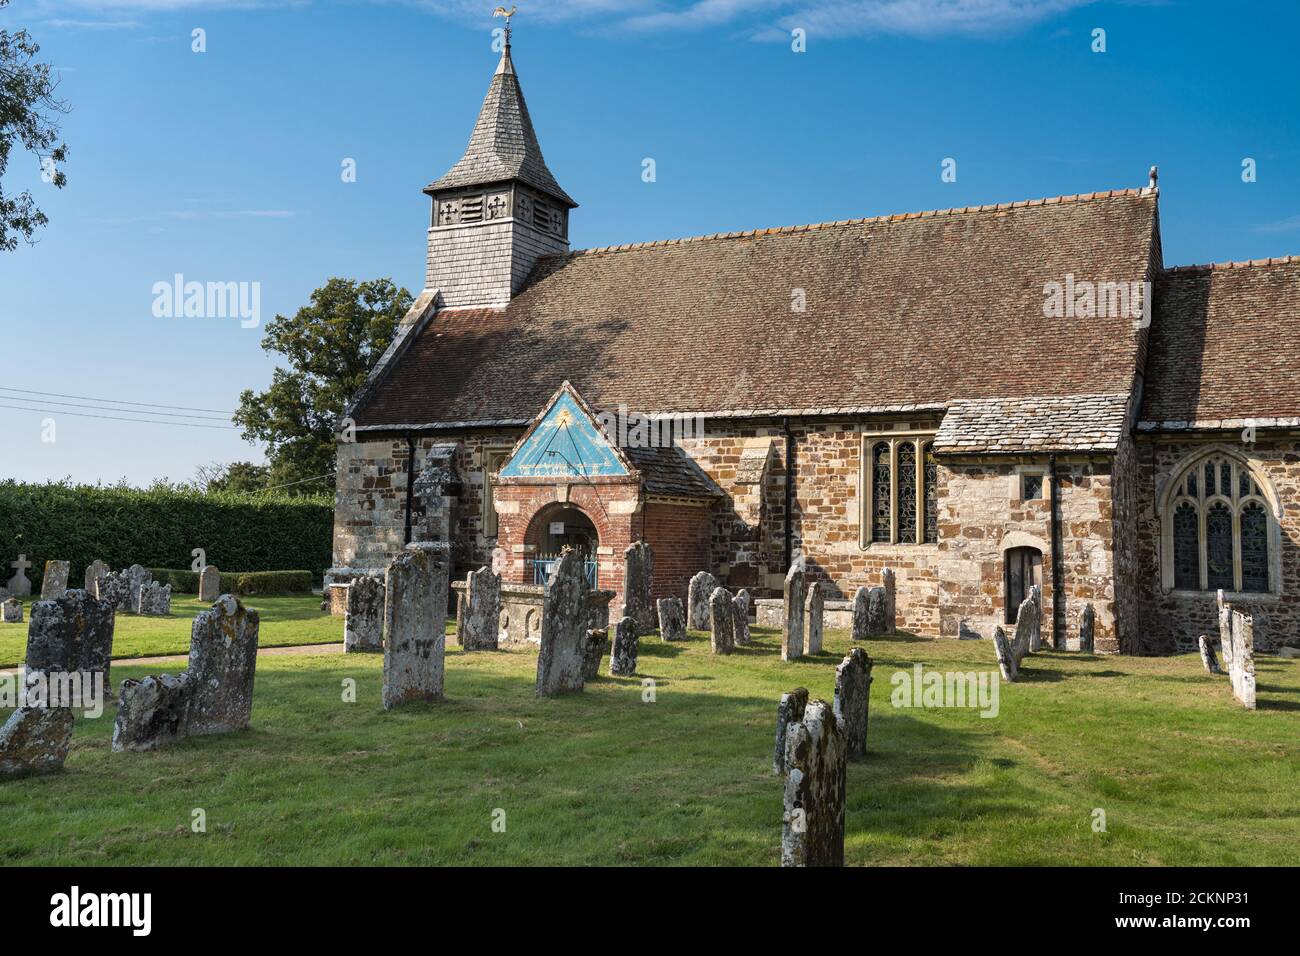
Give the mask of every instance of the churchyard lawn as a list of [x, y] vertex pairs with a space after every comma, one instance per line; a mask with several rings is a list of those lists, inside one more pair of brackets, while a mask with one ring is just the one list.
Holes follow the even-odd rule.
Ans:
[[[251, 730], [142, 753], [110, 753], [113, 708], [95, 722], [79, 717], [64, 773], [0, 784], [0, 860], [7, 864], [778, 864], [782, 785], [771, 769], [775, 712], [780, 693], [801, 684], [829, 701], [836, 665], [849, 647], [846, 633], [831, 631], [823, 655], [788, 665], [779, 662], [779, 634], [755, 628], [756, 645], [715, 657], [699, 632], [677, 645], [642, 639], [638, 677], [591, 681], [584, 693], [545, 700], [534, 697], [535, 651], [465, 652], [448, 644], [445, 703], [380, 709], [382, 655], [309, 654], [260, 658]], [[850, 864], [1295, 865], [1300, 855], [1300, 662], [1258, 658], [1259, 711], [1246, 713], [1233, 699], [1226, 677], [1207, 676], [1195, 654], [1168, 658], [1100, 657], [1044, 651], [1027, 660], [1020, 683], [1000, 686], [997, 717], [984, 719], [974, 709], [904, 709], [891, 707], [891, 674], [913, 668], [994, 671], [990, 642], [920, 640], [902, 635], [867, 645], [876, 662], [867, 760], [849, 764], [846, 857]], [[307, 598], [257, 600], [274, 625], [263, 632], [269, 641], [338, 640], [342, 621], [317, 615]], [[142, 621], [119, 617], [120, 633], [143, 649]], [[114, 683], [159, 669], [115, 664]], [[187, 620], [178, 620], [169, 647], [181, 651]], [[357, 703], [342, 702], [345, 678], [355, 678]], [[643, 702], [643, 677], [655, 680], [655, 702]], [[193, 813], [206, 811], [206, 833], [192, 832]], [[492, 828], [497, 810], [504, 811], [504, 833]], [[1105, 813], [1105, 832], [1094, 832], [1099, 810]]]

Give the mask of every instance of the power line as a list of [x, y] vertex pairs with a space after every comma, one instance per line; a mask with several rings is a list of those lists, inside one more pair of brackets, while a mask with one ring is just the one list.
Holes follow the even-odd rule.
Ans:
[[212, 425], [189, 422], [173, 421], [166, 421], [138, 418], [126, 418], [113, 416], [95, 415], [83, 412], [73, 412], [60, 409], [40, 408], [4, 404], [0, 403], [0, 408], [6, 408], [27, 411], [32, 411], [79, 417], [85, 417], [97, 419], [160, 425], [169, 425], [215, 429], [237, 429], [232, 425]]
[[232, 415], [233, 413], [220, 410], [180, 406], [144, 403], [66, 394], [13, 388], [0, 386], [0, 391], [15, 392], [43, 396], [78, 399], [85, 401], [106, 402], [112, 404], [132, 405], [149, 408], [172, 408], [184, 411], [208, 412], [220, 415]]
[[[124, 411], [130, 414], [145, 414], [164, 417], [198, 419], [208, 421], [222, 421], [222, 418], [194, 414], [162, 412], [160, 411], [138, 412], [128, 409], [107, 408], [102, 410]], [[0, 396], [14, 400], [34, 403], [38, 402], [49, 405], [97, 409], [103, 406], [71, 402], [62, 402], [51, 399], [29, 399], [13, 396]]]
[[334, 477], [336, 473], [328, 473], [328, 474], [300, 480], [266, 488], [256, 490], [265, 491], [275, 490], [313, 481]]

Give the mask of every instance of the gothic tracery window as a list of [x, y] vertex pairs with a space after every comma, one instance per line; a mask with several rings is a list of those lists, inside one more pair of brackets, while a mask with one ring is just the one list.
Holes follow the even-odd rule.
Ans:
[[917, 476], [917, 464], [915, 444], [911, 442], [904, 442], [898, 445], [898, 484], [900, 491], [898, 502], [898, 537], [900, 541], [915, 541], [917, 533], [917, 495], [905, 493], [916, 486]]
[[1248, 466], [1229, 455], [1215, 455], [1186, 471], [1169, 499], [1168, 514], [1172, 587], [1181, 590], [1268, 592], [1271, 584], [1270, 511], [1262, 492]]
[[864, 444], [864, 479], [866, 483], [863, 512], [864, 538], [872, 543], [938, 543], [937, 464], [930, 441], [900, 438], [895, 439], [868, 439]]
[[877, 442], [872, 449], [872, 504], [871, 541], [886, 542], [891, 541], [892, 521], [891, 492], [892, 465], [889, 442]]
[[931, 445], [925, 445], [924, 474], [924, 485], [923, 494], [925, 505], [925, 518], [924, 543], [937, 543], [938, 538], [937, 527], [937, 463]]

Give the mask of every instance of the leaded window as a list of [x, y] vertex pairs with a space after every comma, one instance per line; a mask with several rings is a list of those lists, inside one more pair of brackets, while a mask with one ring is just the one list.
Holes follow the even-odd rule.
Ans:
[[903, 442], [898, 447], [898, 486], [900, 490], [898, 501], [898, 536], [900, 541], [915, 541], [917, 534], [917, 495], [906, 493], [907, 489], [915, 488], [917, 480], [917, 465], [915, 445], [911, 442]]
[[874, 444], [872, 451], [872, 541], [887, 542], [892, 541], [892, 503], [891, 492], [892, 470], [891, 449], [889, 443], [881, 441]]
[[1231, 509], [1221, 501], [1217, 501], [1206, 510], [1206, 534], [1207, 588], [1211, 590], [1234, 590], [1233, 535], [1233, 519]]
[[1199, 519], [1195, 506], [1185, 500], [1175, 509], [1173, 517], [1173, 554], [1175, 587], [1182, 589], [1198, 589], [1200, 585], [1200, 542]]
[[1255, 477], [1245, 463], [1229, 455], [1216, 454], [1185, 470], [1169, 500], [1169, 551], [1167, 571], [1175, 589], [1244, 592], [1269, 592], [1271, 580], [1270, 525], [1272, 513]]
[[1268, 533], [1267, 512], [1257, 501], [1250, 501], [1242, 508], [1240, 521], [1241, 537], [1241, 590], [1248, 592], [1264, 592], [1269, 590]]
[[924, 458], [923, 493], [925, 505], [925, 518], [924, 543], [937, 543], [938, 538], [937, 523], [937, 462], [931, 445], [926, 445]]
[[864, 446], [866, 465], [864, 469], [864, 501], [869, 504], [864, 509], [865, 539], [873, 543], [938, 543], [937, 462], [929, 440], [909, 438], [884, 439], [868, 439]]

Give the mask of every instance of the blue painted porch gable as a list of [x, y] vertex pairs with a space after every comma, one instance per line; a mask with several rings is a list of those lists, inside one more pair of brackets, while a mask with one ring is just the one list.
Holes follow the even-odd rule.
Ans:
[[564, 391], [557, 398], [541, 421], [514, 455], [500, 471], [500, 477], [592, 477], [625, 476], [630, 473], [606, 435], [568, 391]]

